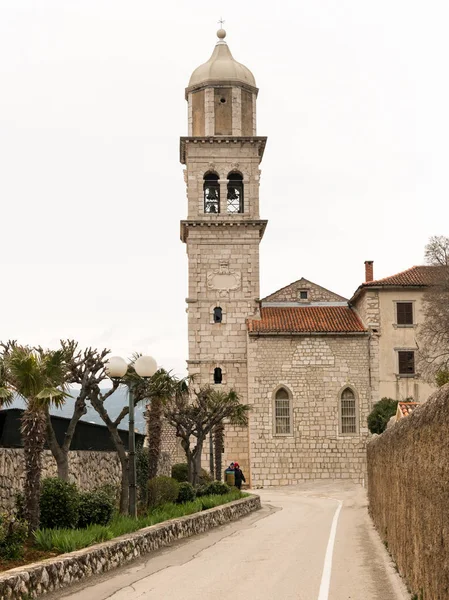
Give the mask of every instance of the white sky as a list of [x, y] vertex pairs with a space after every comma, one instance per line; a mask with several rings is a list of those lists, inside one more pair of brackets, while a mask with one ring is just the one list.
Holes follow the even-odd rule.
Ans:
[[449, 54], [449, 5], [446, 0], [283, 0], [209, 1], [89, 0], [0, 0], [0, 136], [1, 272], [0, 339], [18, 339], [24, 343], [56, 346], [60, 337], [74, 337], [83, 345], [107, 346], [116, 354], [129, 355], [134, 351], [151, 352], [164, 367], [182, 374], [187, 356], [187, 324], [184, 299], [187, 295], [187, 264], [184, 245], [179, 241], [179, 220], [186, 217], [186, 197], [178, 151], [180, 135], [187, 135], [187, 114], [184, 89], [194, 68], [209, 58], [214, 46], [218, 17], [226, 19], [227, 41], [235, 58], [252, 69], [260, 90], [258, 102], [258, 135], [268, 135], [261, 184], [261, 217], [270, 219], [261, 247], [261, 296], [265, 295], [303, 276], [348, 297], [363, 280], [365, 259], [373, 259], [376, 278], [422, 263], [424, 245], [431, 234], [448, 234], [449, 92], [447, 61]]

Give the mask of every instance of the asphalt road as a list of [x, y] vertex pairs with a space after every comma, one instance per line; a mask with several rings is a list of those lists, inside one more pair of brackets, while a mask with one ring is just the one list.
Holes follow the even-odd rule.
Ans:
[[83, 584], [49, 597], [68, 600], [206, 600], [391, 600], [410, 599], [368, 517], [365, 490], [359, 486], [337, 482], [329, 482], [274, 489], [259, 490], [263, 505], [262, 510], [232, 524], [221, 527], [207, 534], [186, 540], [110, 573], [92, 578]]

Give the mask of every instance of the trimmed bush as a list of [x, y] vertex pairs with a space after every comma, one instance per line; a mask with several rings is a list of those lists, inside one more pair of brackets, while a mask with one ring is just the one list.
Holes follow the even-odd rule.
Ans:
[[204, 496], [208, 495], [208, 485], [210, 484], [204, 484], [196, 487], [195, 491], [198, 498]]
[[211, 495], [223, 495], [227, 494], [231, 492], [231, 488], [225, 482], [215, 481], [208, 484], [199, 486], [196, 490], [196, 493], [198, 497], [206, 496]]
[[196, 497], [195, 489], [190, 483], [186, 482], [179, 483], [179, 491], [177, 501], [177, 503], [184, 503], [193, 501]]
[[111, 521], [114, 510], [114, 501], [105, 491], [97, 490], [98, 491], [84, 492], [79, 494], [79, 513], [78, 528], [85, 528], [91, 525], [106, 525]]
[[152, 508], [168, 503], [173, 503], [177, 500], [179, 492], [179, 484], [176, 479], [164, 476], [159, 476], [148, 481], [148, 506]]
[[43, 480], [40, 501], [40, 512], [41, 510], [40, 525], [41, 528], [74, 528], [78, 525], [79, 507], [79, 495], [75, 484], [64, 481], [58, 478], [48, 478]]
[[4, 513], [0, 513], [0, 558], [6, 560], [19, 559], [23, 554], [24, 543], [28, 534], [28, 526], [26, 522], [18, 520], [12, 515]]
[[[171, 473], [172, 477], [181, 483], [184, 482], [188, 482], [188, 468], [187, 463], [178, 463], [174, 465], [173, 464]], [[200, 485], [206, 484], [212, 481], [209, 473], [205, 469], [201, 469], [199, 480]]]
[[172, 478], [173, 478], [179, 482], [188, 482], [188, 468], [187, 463], [177, 463], [172, 466], [171, 473]]

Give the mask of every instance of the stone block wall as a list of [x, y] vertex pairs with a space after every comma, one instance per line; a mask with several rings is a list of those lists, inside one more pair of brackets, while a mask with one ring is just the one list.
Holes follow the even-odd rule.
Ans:
[[379, 534], [386, 543], [401, 575], [406, 579], [413, 594], [421, 600], [445, 600], [449, 597], [449, 448], [447, 441], [449, 435], [449, 384], [433, 394], [426, 403], [419, 407], [407, 418], [402, 419], [380, 436], [376, 436], [367, 446], [369, 510]]
[[[366, 442], [369, 435], [366, 422], [371, 407], [368, 362], [368, 336], [248, 336], [248, 401], [252, 408], [250, 415], [250, 458], [253, 487], [294, 484], [307, 479], [345, 478], [362, 483], [366, 474]], [[356, 395], [358, 410], [358, 434], [340, 435], [338, 414], [339, 393], [349, 385]], [[293, 428], [292, 435], [275, 436], [273, 419], [275, 390], [283, 386], [291, 393]]]
[[[71, 451], [69, 455], [69, 468], [70, 480], [76, 483], [80, 490], [90, 490], [104, 484], [120, 485], [121, 477], [121, 468], [116, 452]], [[16, 493], [23, 491], [25, 472], [23, 449], [0, 448], [0, 510], [12, 509], [15, 505]], [[50, 451], [45, 451], [43, 461], [43, 478], [57, 476], [56, 463]]]

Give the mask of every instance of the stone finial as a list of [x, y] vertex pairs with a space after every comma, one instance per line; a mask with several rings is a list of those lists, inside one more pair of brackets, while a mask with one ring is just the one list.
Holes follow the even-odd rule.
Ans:
[[220, 28], [217, 32], [217, 37], [221, 40], [223, 40], [226, 36], [226, 31], [222, 28]]

